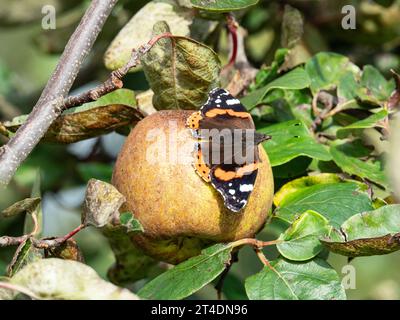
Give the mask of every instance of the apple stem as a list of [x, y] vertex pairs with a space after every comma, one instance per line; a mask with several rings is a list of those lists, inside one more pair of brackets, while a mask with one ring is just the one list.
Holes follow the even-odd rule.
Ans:
[[244, 245], [250, 245], [257, 249], [264, 248], [262, 247], [279, 244], [283, 241], [278, 239], [277, 240], [267, 241], [263, 241], [252, 238], [244, 238], [231, 243], [232, 248], [233, 247], [236, 247]]

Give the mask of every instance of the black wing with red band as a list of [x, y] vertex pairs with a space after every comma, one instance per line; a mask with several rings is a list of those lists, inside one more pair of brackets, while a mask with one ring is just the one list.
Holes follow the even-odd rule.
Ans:
[[[198, 112], [193, 113], [187, 120], [187, 127], [191, 129], [194, 136], [199, 139], [196, 145], [194, 166], [196, 171], [206, 182], [210, 182], [213, 186], [223, 197], [225, 206], [233, 212], [237, 212], [243, 209], [247, 203], [255, 184], [258, 170], [258, 141], [251, 141], [243, 150], [255, 155], [252, 162], [239, 163], [235, 161], [235, 157], [222, 157], [223, 162], [213, 162], [210, 156], [205, 154], [209, 151], [223, 153], [226, 148], [233, 150], [234, 146], [231, 145], [227, 146], [225, 140], [218, 145], [211, 145], [216, 141], [211, 141], [205, 132], [214, 129], [220, 130], [229, 129], [233, 134], [234, 130], [253, 130], [255, 134], [255, 128], [251, 116], [240, 102], [224, 89], [216, 88], [209, 93], [209, 97], [207, 101]], [[259, 138], [260, 134], [256, 136]]]

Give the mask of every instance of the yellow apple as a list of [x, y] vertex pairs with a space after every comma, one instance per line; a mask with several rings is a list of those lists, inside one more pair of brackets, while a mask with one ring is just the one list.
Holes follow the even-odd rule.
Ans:
[[194, 147], [196, 140], [185, 126], [186, 119], [194, 111], [171, 110], [158, 112], [146, 117], [136, 125], [127, 138], [115, 164], [112, 181], [114, 185], [126, 198], [123, 210], [132, 212], [144, 228], [144, 233], [132, 235], [132, 242], [146, 254], [156, 259], [175, 264], [198, 254], [206, 246], [220, 242], [228, 242], [244, 238], [253, 237], [263, 226], [270, 211], [274, 189], [272, 172], [268, 157], [262, 146], [259, 146], [260, 164], [255, 185], [246, 207], [238, 213], [232, 212], [225, 208], [222, 197], [211, 184], [204, 181], [195, 171], [192, 165]]

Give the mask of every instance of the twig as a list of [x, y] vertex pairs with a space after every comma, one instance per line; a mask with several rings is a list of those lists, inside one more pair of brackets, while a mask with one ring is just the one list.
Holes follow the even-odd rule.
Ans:
[[35, 212], [31, 212], [33, 213], [30, 213], [33, 223], [33, 229], [31, 233], [29, 234], [33, 236], [38, 232], [39, 228], [38, 218]]
[[274, 245], [278, 244], [282, 242], [282, 240], [263, 241], [252, 238], [244, 238], [231, 243], [232, 247], [236, 247], [244, 245], [250, 245], [254, 247], [255, 248], [262, 248], [266, 246]]
[[[59, 108], [63, 111], [98, 99], [102, 96], [123, 87], [122, 79], [129, 71], [131, 69], [135, 67], [139, 64], [141, 56], [148, 52], [159, 39], [173, 37], [171, 33], [168, 32], [154, 37], [147, 43], [143, 45], [137, 50], [132, 50], [132, 54], [128, 62], [120, 68], [112, 72], [107, 80], [94, 88], [75, 96], [71, 96], [63, 100], [63, 101]], [[6, 128], [0, 121], [0, 133], [7, 137], [8, 133]], [[140, 110], [145, 115], [146, 111]], [[0, 155], [1, 157], [2, 148], [0, 148]]]
[[[338, 102], [336, 98], [327, 92], [323, 91], [318, 91], [314, 96], [312, 102], [312, 108], [315, 118], [311, 126], [312, 130], [315, 131], [320, 124], [321, 124], [323, 120], [336, 113], [341, 111], [341, 106], [337, 105]], [[324, 104], [325, 108], [321, 111], [319, 110], [318, 105], [318, 101], [320, 101]], [[332, 107], [337, 106], [334, 108]], [[333, 112], [331, 111], [336, 110]]]
[[318, 100], [319, 92], [318, 92], [313, 96], [312, 103], [312, 110], [315, 117], [318, 117], [320, 113], [320, 110], [318, 108]]
[[255, 249], [255, 251], [260, 261], [267, 267], [272, 271], [283, 281], [294, 297], [297, 297], [295, 293], [292, 289], [290, 285], [284, 277], [271, 265], [269, 261], [265, 256], [261, 249]]
[[231, 55], [228, 64], [225, 65], [221, 71], [220, 77], [223, 78], [230, 79], [226, 88], [232, 95], [237, 96], [241, 94], [250, 84], [254, 79], [258, 71], [258, 70], [249, 63], [245, 50], [244, 39], [248, 32], [244, 28], [240, 26], [231, 13], [227, 13], [226, 16], [227, 28], [231, 37]]
[[277, 273], [276, 269], [273, 267], [272, 266], [269, 261], [265, 256], [261, 249], [257, 248], [259, 249], [254, 249], [259, 259], [262, 263], [273, 271]]
[[122, 79], [129, 71], [131, 69], [135, 67], [139, 64], [141, 56], [148, 52], [159, 39], [165, 38], [172, 37], [171, 33], [167, 32], [154, 37], [147, 43], [138, 48], [137, 50], [133, 49], [131, 56], [129, 60], [125, 65], [118, 69], [113, 71], [105, 82], [90, 90], [82, 93], [76, 96], [69, 97], [64, 100], [62, 108], [63, 110], [84, 104], [96, 100], [102, 96], [123, 87]]
[[39, 240], [33, 239], [33, 243], [36, 248], [45, 249], [53, 248], [59, 246], [71, 238], [80, 231], [84, 229], [87, 225], [82, 224], [67, 234], [65, 236], [51, 239], [41, 239]]
[[239, 25], [232, 14], [227, 12], [226, 16], [227, 28], [231, 36], [232, 49], [231, 50], [231, 55], [228, 64], [223, 68], [226, 68], [233, 65], [236, 61], [238, 45], [237, 32]]
[[243, 27], [238, 27], [237, 32], [237, 51], [235, 63], [228, 68], [224, 68], [221, 72], [222, 77], [225, 73], [228, 77], [230, 71], [235, 71], [229, 83], [226, 88], [232, 95], [237, 96], [244, 92], [254, 80], [258, 70], [251, 65], [247, 58], [245, 50], [244, 39], [248, 32]]
[[54, 238], [48, 239], [50, 238], [35, 239], [32, 234], [16, 237], [4, 236], [0, 237], [0, 247], [4, 247], [8, 246], [19, 245], [25, 241], [30, 238], [34, 247], [38, 249], [45, 249], [54, 248], [59, 246], [69, 239], [82, 230], [87, 226], [82, 224], [67, 234], [61, 237]]
[[62, 104], [70, 89], [84, 60], [87, 56], [103, 26], [106, 19], [111, 12], [117, 0], [92, 0], [80, 23], [69, 40], [56, 68], [26, 122], [19, 128], [14, 136], [8, 141], [7, 148], [0, 152], [0, 185], [7, 185], [19, 166], [27, 157], [46, 132], [55, 119], [59, 116], [62, 111]]
[[21, 244], [22, 242], [26, 240], [27, 236], [13, 237], [7, 236], [4, 236], [0, 237], [0, 247], [12, 246]]

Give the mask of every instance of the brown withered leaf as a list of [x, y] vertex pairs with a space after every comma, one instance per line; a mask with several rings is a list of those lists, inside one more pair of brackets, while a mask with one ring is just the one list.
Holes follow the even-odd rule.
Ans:
[[400, 249], [400, 234], [393, 235], [389, 234], [381, 237], [372, 238], [360, 239], [342, 242], [335, 242], [328, 240], [320, 240], [330, 251], [346, 256], [351, 257], [364, 256], [379, 255], [391, 253]]
[[[121, 30], [111, 43], [104, 56], [104, 63], [107, 68], [114, 70], [123, 66], [128, 62], [133, 49], [137, 49], [142, 45], [148, 42], [151, 38], [153, 26], [157, 21], [166, 21], [171, 28], [173, 34], [187, 37], [190, 33], [190, 28], [194, 15], [192, 10], [178, 6], [174, 0], [159, 0], [157, 1], [150, 1], [134, 14], [130, 20]], [[139, 66], [130, 70], [130, 72], [136, 72], [142, 68]]]
[[83, 207], [82, 220], [82, 224], [95, 226], [99, 228], [103, 227], [112, 220], [114, 216], [118, 211], [122, 204], [126, 201], [125, 198], [115, 187], [108, 183], [95, 179], [91, 179], [88, 183]]
[[344, 222], [339, 230], [333, 229], [329, 237], [319, 240], [331, 251], [343, 255], [351, 257], [377, 255], [387, 254], [396, 251], [400, 249], [400, 204], [394, 204], [392, 205], [386, 205], [375, 210], [354, 215]]
[[[217, 54], [210, 48], [192, 39], [180, 36], [173, 36], [166, 38], [160, 39], [141, 59], [144, 71], [151, 88], [154, 92], [153, 105], [157, 110], [166, 109], [199, 109], [207, 97], [210, 90], [217, 85], [220, 68], [220, 63]], [[160, 21], [154, 25], [153, 32], [154, 36], [162, 34], [171, 31], [166, 22]]]
[[[127, 89], [119, 89], [100, 98], [96, 101], [84, 104], [84, 105], [67, 110], [57, 119], [53, 123], [44, 136], [43, 141], [60, 143], [71, 143], [90, 138], [116, 130], [126, 126], [133, 125], [145, 116], [136, 108], [136, 102], [134, 92]], [[12, 135], [27, 119], [27, 115], [23, 115], [15, 118], [2, 124], [9, 132], [8, 136]], [[0, 133], [4, 133], [2, 129]]]
[[59, 246], [52, 248], [48, 249], [46, 253], [47, 253], [49, 257], [62, 258], [60, 259], [72, 260], [84, 263], [84, 258], [82, 253], [76, 241], [72, 238], [66, 241]]
[[5, 217], [10, 217], [26, 212], [30, 213], [31, 212], [36, 208], [41, 201], [41, 197], [35, 197], [31, 198], [27, 198], [17, 202], [5, 209], [0, 213], [0, 216]]

